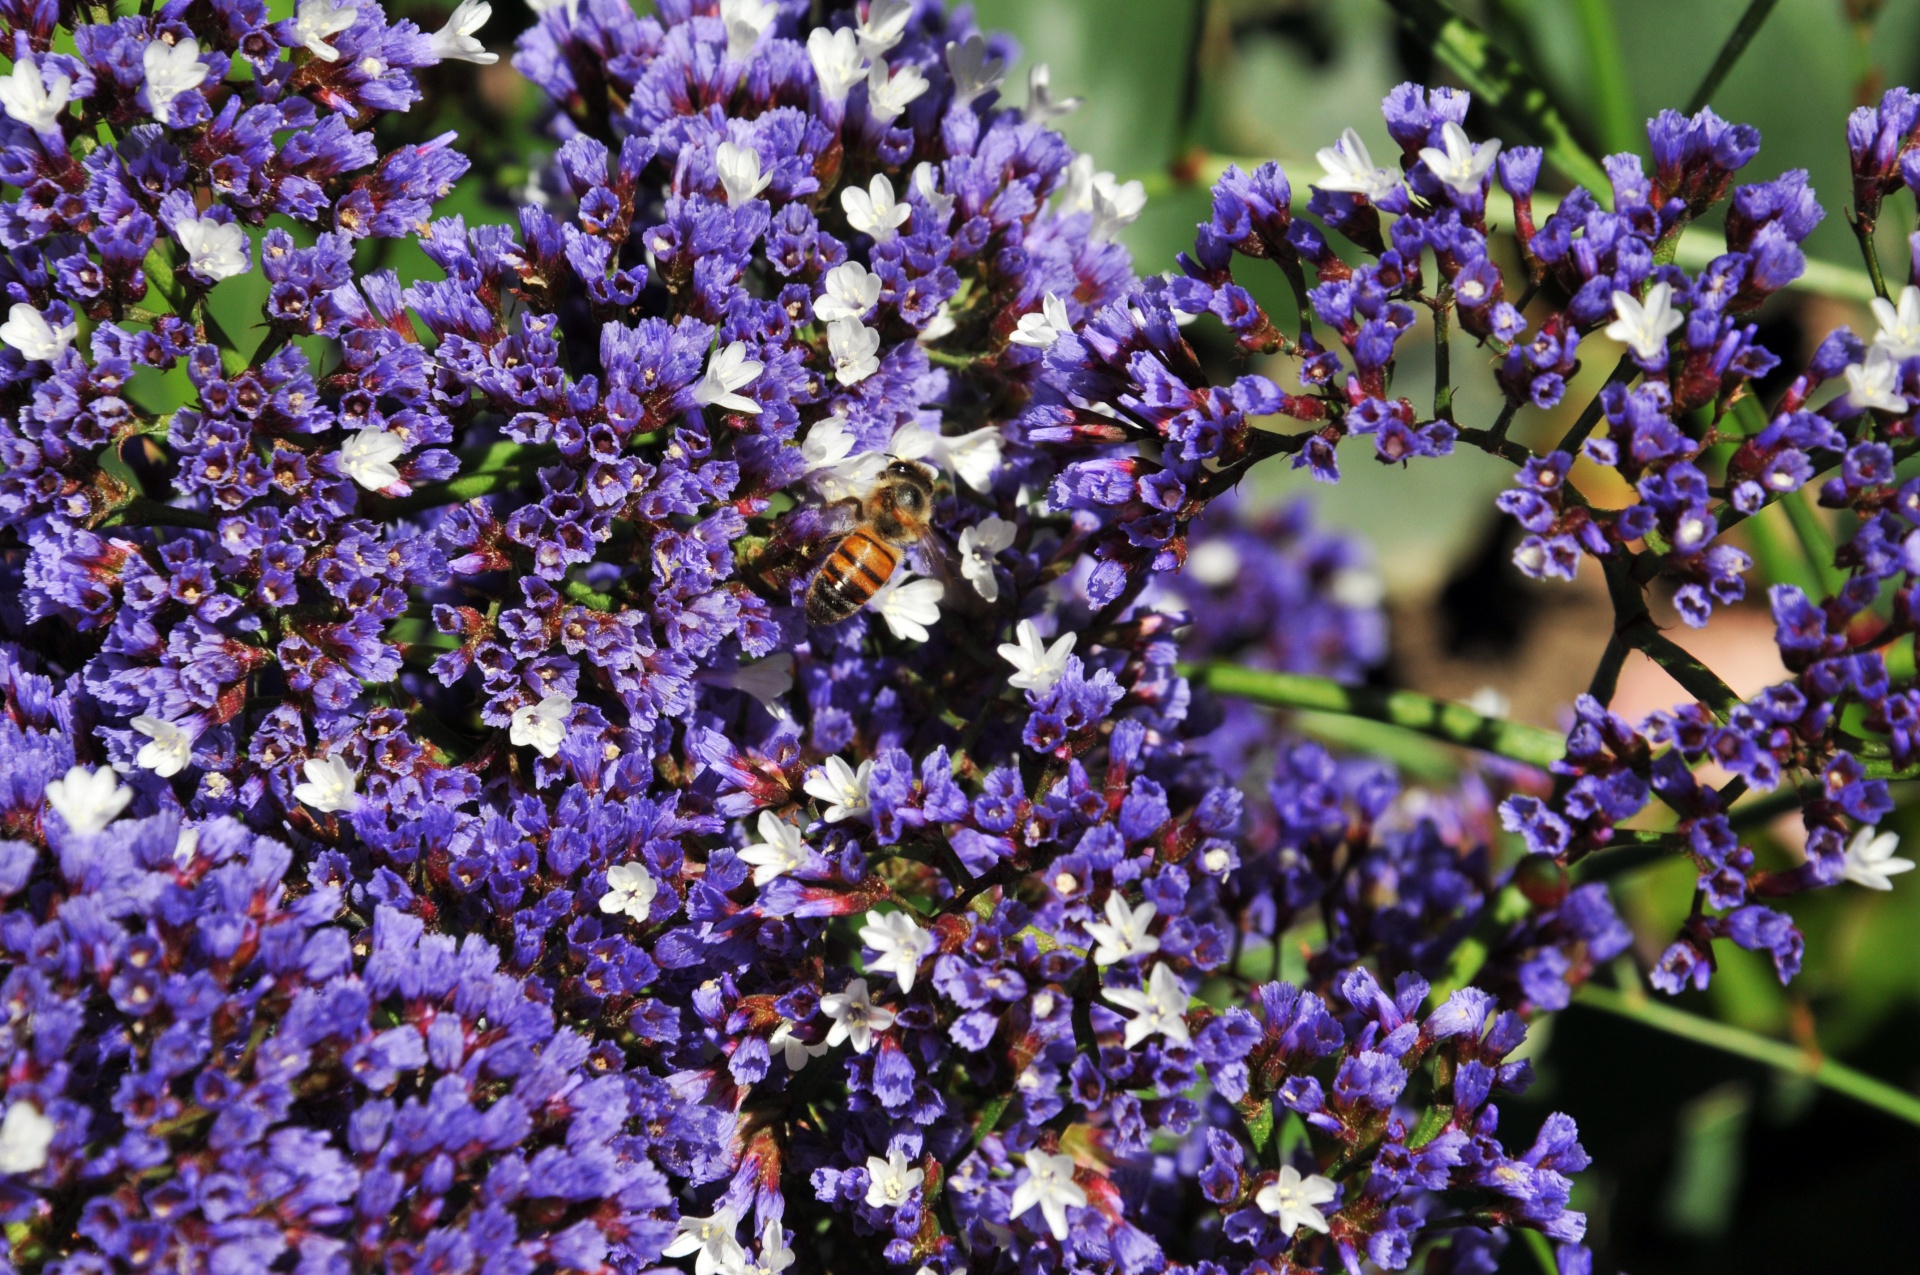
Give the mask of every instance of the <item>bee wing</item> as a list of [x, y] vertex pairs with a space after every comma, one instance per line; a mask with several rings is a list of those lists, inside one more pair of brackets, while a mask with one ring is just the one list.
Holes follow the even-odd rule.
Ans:
[[919, 535], [917, 543], [932, 578], [939, 580], [945, 589], [940, 604], [946, 611], [966, 615], [980, 615], [986, 611], [987, 605], [978, 592], [961, 574], [957, 554], [945, 537], [929, 526]]

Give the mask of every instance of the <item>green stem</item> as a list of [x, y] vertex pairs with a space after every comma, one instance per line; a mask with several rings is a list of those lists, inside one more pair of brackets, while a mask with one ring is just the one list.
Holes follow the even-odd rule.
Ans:
[[931, 364], [962, 370], [969, 369], [986, 360], [989, 356], [962, 354], [928, 348], [922, 349]]
[[1836, 596], [1845, 584], [1846, 575], [1835, 566], [1835, 546], [1830, 532], [1807, 502], [1804, 488], [1782, 496], [1780, 502], [1826, 597]]
[[1640, 138], [1627, 85], [1627, 71], [1621, 50], [1611, 0], [1575, 0], [1586, 44], [1601, 138], [1609, 152], [1634, 151]]
[[1433, 416], [1438, 420], [1451, 420], [1453, 391], [1451, 383], [1449, 331], [1449, 317], [1451, 298], [1451, 288], [1443, 284], [1438, 298], [1433, 305], [1435, 353], [1435, 382]]
[[1875, 295], [1881, 300], [1889, 299], [1888, 289], [1878, 257], [1874, 239], [1877, 222], [1872, 218], [1862, 215], [1850, 219]]
[[1717, 57], [1690, 100], [1687, 111], [1690, 116], [1705, 107], [1754, 37], [1779, 0], [1753, 0], [1723, 45]]
[[[1604, 410], [1601, 393], [1596, 392], [1574, 424], [1556, 445], [1555, 450], [1573, 453], [1581, 446], [1599, 422]], [[1639, 372], [1639, 368], [1630, 355], [1623, 355], [1609, 376], [1606, 385], [1629, 383]]]

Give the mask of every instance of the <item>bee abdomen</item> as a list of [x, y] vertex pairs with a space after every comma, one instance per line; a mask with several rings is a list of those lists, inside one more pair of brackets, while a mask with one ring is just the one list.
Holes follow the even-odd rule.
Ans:
[[856, 529], [841, 540], [818, 570], [809, 587], [806, 600], [806, 612], [810, 622], [823, 625], [836, 623], [851, 616], [872, 599], [893, 572], [898, 559], [897, 551], [864, 529]]

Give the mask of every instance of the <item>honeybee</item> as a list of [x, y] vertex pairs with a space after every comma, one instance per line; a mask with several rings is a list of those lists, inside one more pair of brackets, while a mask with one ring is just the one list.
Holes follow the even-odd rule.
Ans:
[[813, 576], [806, 593], [806, 616], [812, 624], [828, 625], [847, 619], [872, 600], [896, 570], [904, 549], [925, 542], [937, 564], [945, 561], [933, 542], [929, 521], [933, 511], [934, 477], [919, 463], [895, 458], [885, 467], [870, 493], [858, 502], [858, 523], [839, 540]]

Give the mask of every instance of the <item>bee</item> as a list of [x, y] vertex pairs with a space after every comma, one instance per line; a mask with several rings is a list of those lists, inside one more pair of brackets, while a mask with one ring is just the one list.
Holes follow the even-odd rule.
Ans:
[[[811, 579], [806, 594], [806, 615], [811, 624], [828, 625], [847, 619], [873, 599], [896, 570], [904, 550], [917, 543], [932, 544], [933, 533], [929, 525], [934, 503], [934, 481], [926, 468], [913, 461], [894, 459], [886, 466], [871, 492], [858, 503], [858, 523], [839, 540]], [[937, 548], [930, 548], [930, 556], [941, 562]]]

